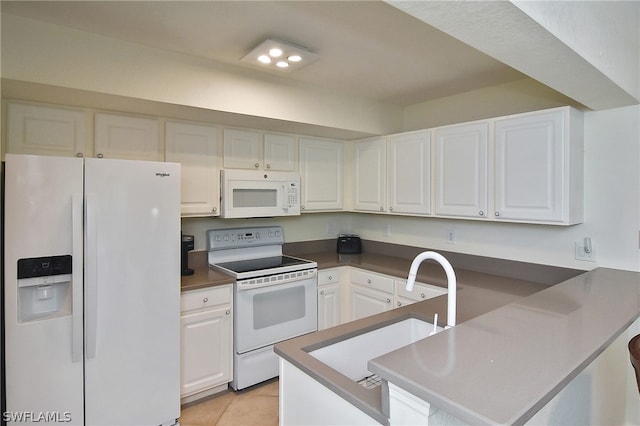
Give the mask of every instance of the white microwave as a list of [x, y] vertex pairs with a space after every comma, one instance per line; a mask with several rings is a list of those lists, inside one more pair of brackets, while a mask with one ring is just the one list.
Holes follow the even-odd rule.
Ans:
[[291, 172], [221, 169], [221, 217], [228, 218], [244, 218], [300, 215], [300, 173]]

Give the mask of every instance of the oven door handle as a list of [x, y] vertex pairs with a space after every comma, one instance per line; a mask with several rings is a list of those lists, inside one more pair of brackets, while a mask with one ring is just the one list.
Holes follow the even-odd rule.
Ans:
[[[313, 269], [310, 269], [283, 274], [265, 277], [258, 277], [249, 279], [239, 280], [236, 283], [236, 291], [248, 291], [260, 288], [281, 285], [292, 283], [316, 277], [317, 275], [317, 268]], [[285, 276], [289, 275], [289, 277]]]

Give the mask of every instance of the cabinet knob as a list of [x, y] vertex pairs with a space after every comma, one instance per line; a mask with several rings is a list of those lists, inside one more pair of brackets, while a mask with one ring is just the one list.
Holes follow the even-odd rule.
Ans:
[[479, 215], [482, 216], [484, 216], [484, 211], [479, 211]]
[[104, 158], [104, 155], [100, 153], [98, 153], [97, 156], [97, 158]]
[[325, 294], [324, 290], [321, 290], [320, 293], [320, 295], [324, 295]]
[[370, 284], [372, 283], [371, 279], [367, 279], [367, 283]]
[[401, 307], [402, 306], [402, 302], [398, 301], [397, 304], [398, 307]]
[[301, 210], [304, 210], [305, 208], [305, 207], [303, 204], [301, 207]]
[[255, 163], [254, 166], [255, 168], [259, 168], [259, 163]]
[[83, 157], [83, 153], [80, 152], [76, 154], [76, 157], [81, 158]]
[[495, 212], [495, 216], [497, 217], [501, 215], [500, 214], [499, 212]]
[[334, 278], [331, 276], [332, 275], [328, 276], [328, 280], [332, 280]]
[[386, 303], [389, 303], [387, 304], [391, 303], [391, 299], [387, 298], [386, 301]]
[[270, 163], [269, 165], [268, 163], [266, 166], [267, 169], [270, 169], [271, 167]]
[[217, 207], [213, 207], [212, 210], [212, 212], [216, 213], [217, 211]]
[[390, 206], [389, 209], [390, 213], [391, 212], [393, 211], [393, 207]]
[[204, 298], [203, 299], [203, 303], [207, 303], [208, 302], [208, 298], [206, 297]]
[[380, 211], [384, 211], [384, 207], [382, 205], [379, 209]]
[[425, 299], [426, 295], [423, 293], [421, 293], [420, 296], [422, 299]]

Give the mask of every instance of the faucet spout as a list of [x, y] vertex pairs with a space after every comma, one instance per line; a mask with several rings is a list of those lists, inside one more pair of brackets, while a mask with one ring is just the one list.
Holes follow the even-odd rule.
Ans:
[[447, 328], [454, 327], [456, 324], [456, 305], [457, 307], [456, 278], [455, 273], [449, 261], [443, 256], [438, 253], [431, 251], [426, 251], [417, 255], [411, 263], [406, 286], [406, 291], [412, 291], [415, 281], [418, 269], [421, 263], [426, 260], [433, 260], [440, 264], [446, 273], [448, 290], [447, 317]]

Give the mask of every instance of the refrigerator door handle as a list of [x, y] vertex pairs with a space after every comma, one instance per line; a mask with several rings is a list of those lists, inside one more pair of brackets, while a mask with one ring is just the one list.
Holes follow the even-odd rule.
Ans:
[[85, 227], [85, 242], [86, 246], [85, 257], [85, 324], [86, 354], [86, 358], [95, 358], [96, 354], [97, 338], [97, 233], [97, 229], [96, 194], [86, 194], [85, 207], [86, 208], [85, 217], [86, 222]]
[[72, 362], [78, 362], [82, 361], [83, 351], [83, 301], [82, 296], [83, 262], [83, 194], [74, 193], [72, 196], [72, 281], [71, 279], [72, 292]]

